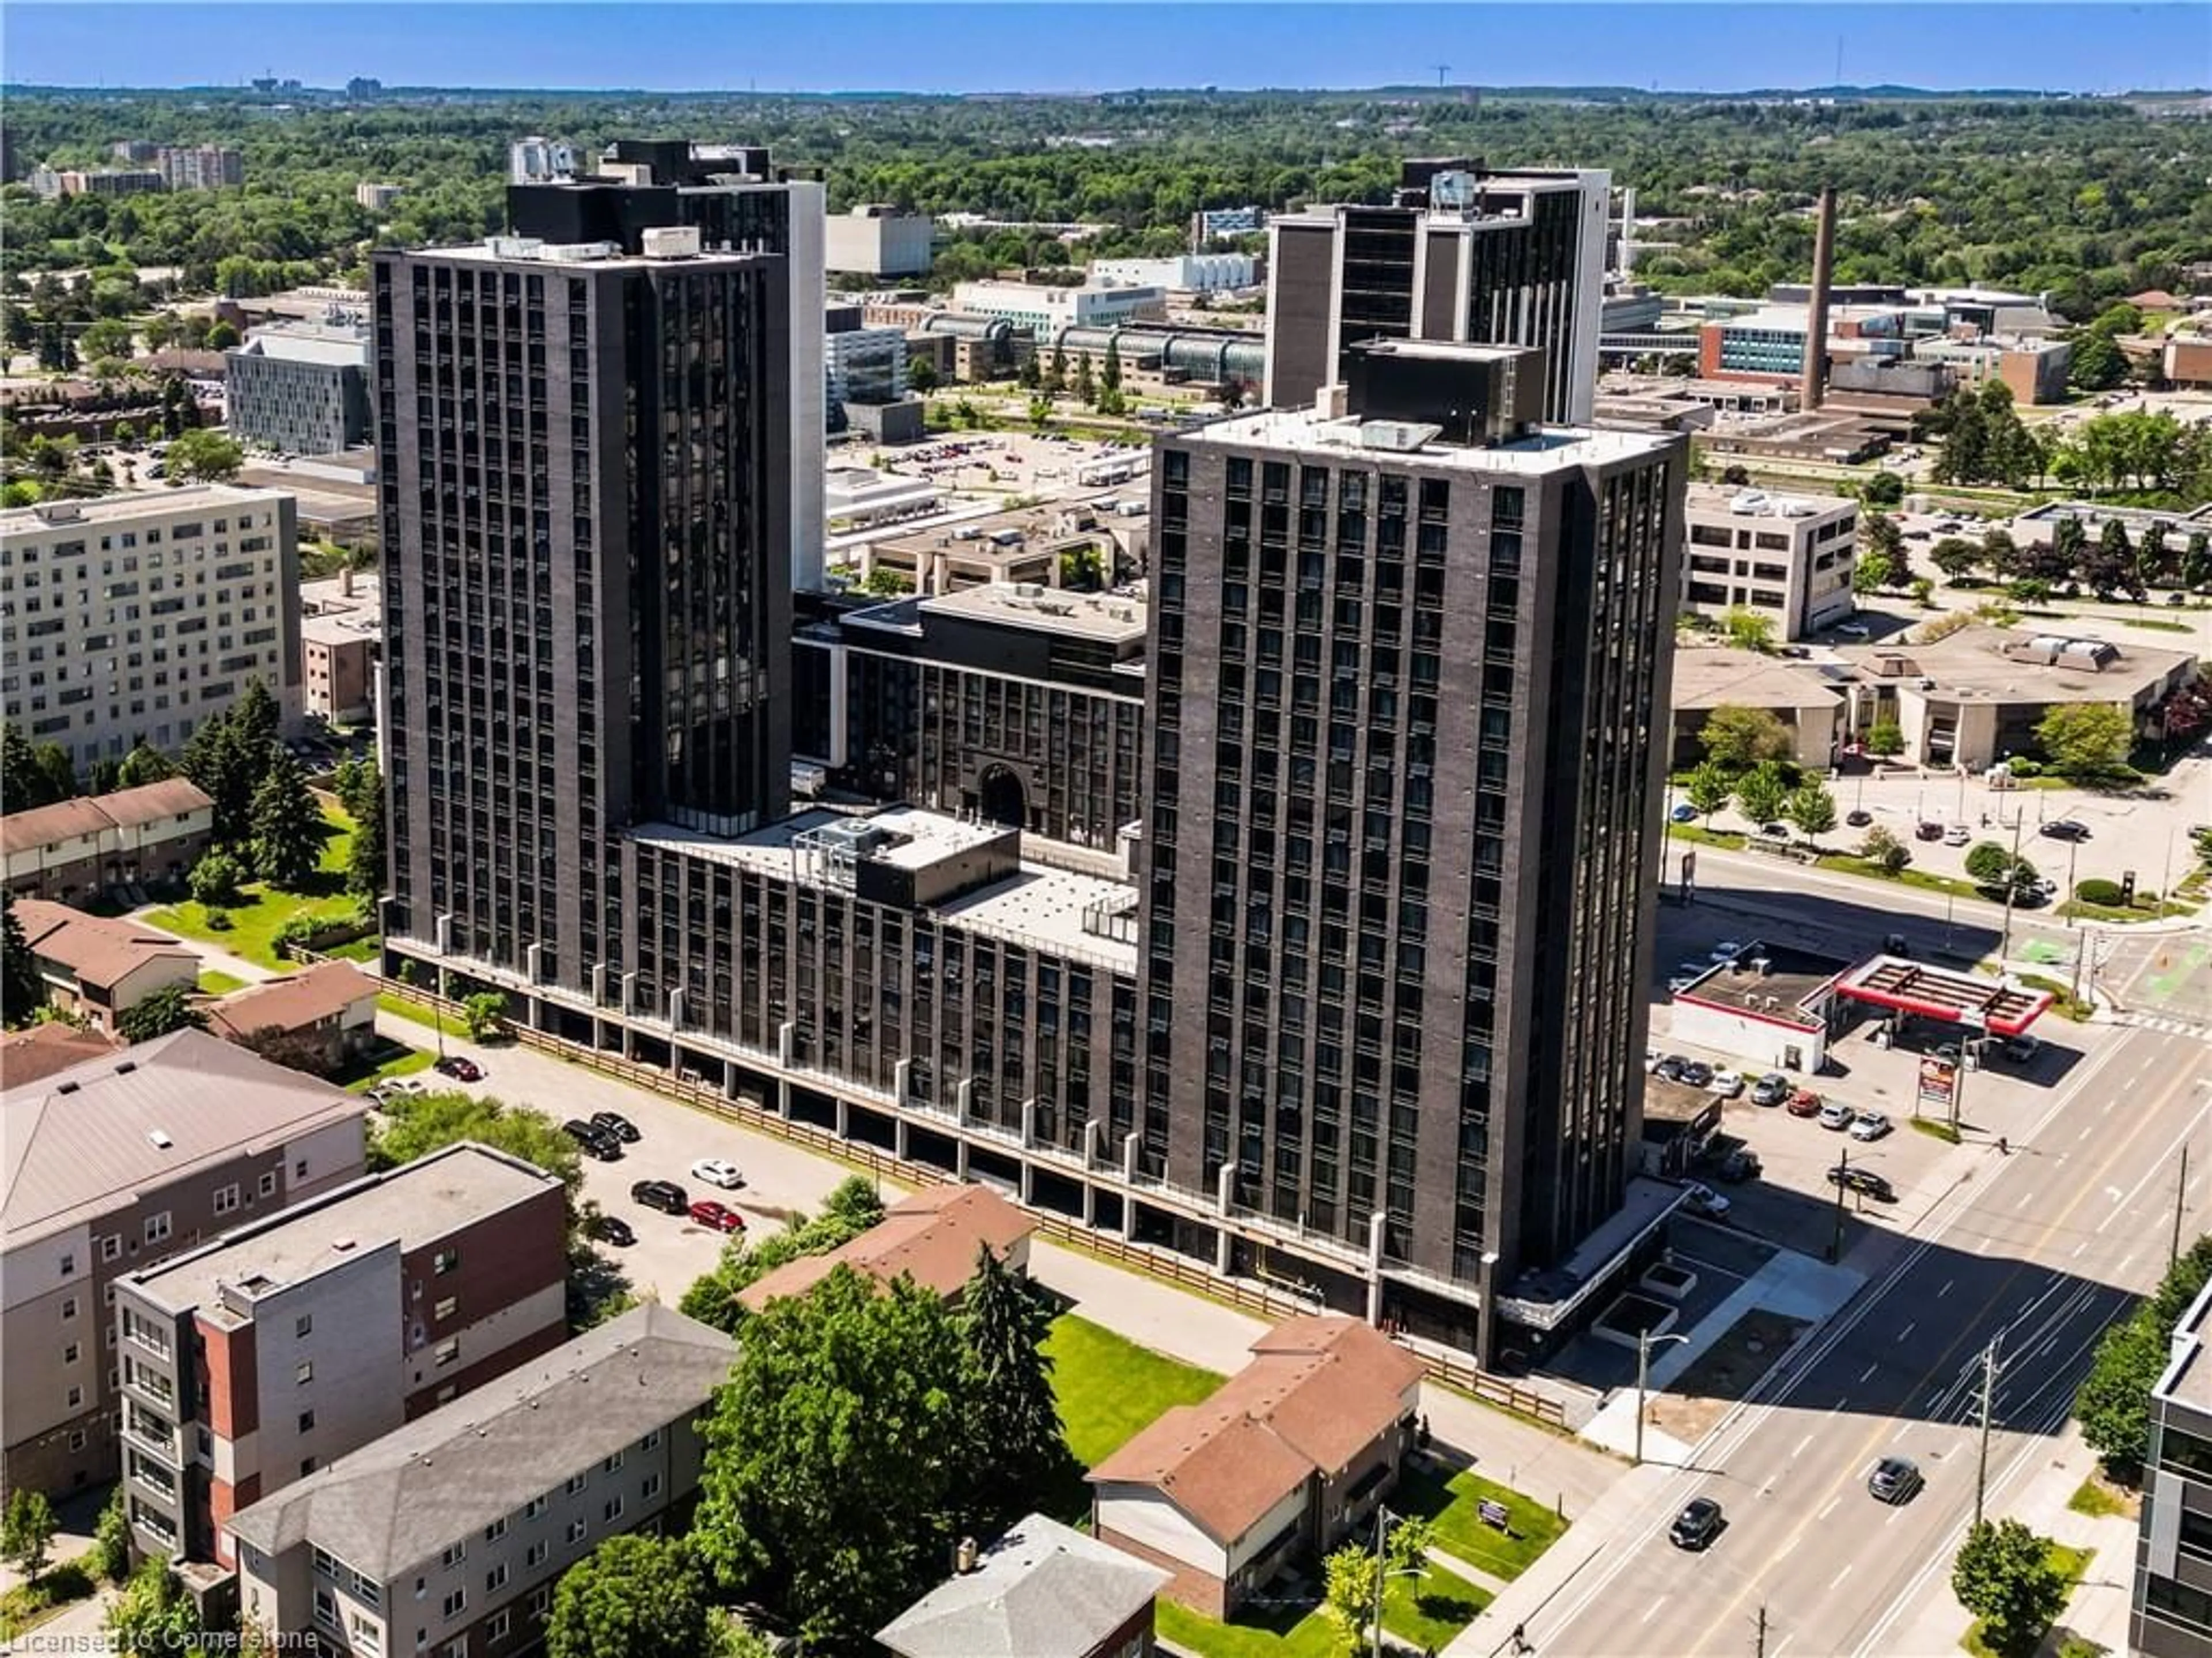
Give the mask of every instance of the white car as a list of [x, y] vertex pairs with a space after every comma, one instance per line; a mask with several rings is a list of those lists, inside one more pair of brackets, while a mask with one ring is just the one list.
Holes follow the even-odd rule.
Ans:
[[1741, 1094], [1747, 1086], [1746, 1079], [1741, 1074], [1730, 1069], [1723, 1068], [1716, 1071], [1707, 1088], [1709, 1093], [1723, 1099], [1734, 1099]]
[[704, 1183], [724, 1189], [733, 1189], [744, 1185], [743, 1176], [736, 1166], [722, 1159], [708, 1157], [697, 1160], [690, 1167], [690, 1176]]
[[1953, 823], [1946, 829], [1943, 835], [1943, 844], [1951, 847], [1961, 847], [1968, 845], [1972, 835], [1967, 827], [1962, 823]]
[[1857, 1115], [1849, 1129], [1850, 1137], [1858, 1141], [1871, 1141], [1881, 1139], [1892, 1132], [1893, 1125], [1885, 1114], [1879, 1113], [1864, 1113]]
[[1694, 1211], [1709, 1218], [1717, 1219], [1725, 1218], [1732, 1206], [1728, 1198], [1702, 1183], [1690, 1182], [1685, 1186], [1687, 1205]]
[[1831, 1102], [1821, 1106], [1818, 1112], [1817, 1120], [1821, 1127], [1833, 1131], [1850, 1129], [1858, 1117], [1853, 1108], [1840, 1102]]
[[1732, 961], [1741, 955], [1745, 947], [1741, 942], [1730, 939], [1720, 941], [1712, 947], [1710, 958], [1716, 963]]
[[1644, 1058], [1644, 1069], [1648, 1073], [1656, 1071], [1662, 1057], [1661, 1052], [1655, 1048], [1647, 1047]]

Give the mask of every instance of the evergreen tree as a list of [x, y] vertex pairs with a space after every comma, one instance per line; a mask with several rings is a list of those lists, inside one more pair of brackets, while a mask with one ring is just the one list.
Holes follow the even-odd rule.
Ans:
[[2082, 567], [2087, 544], [2086, 530], [2077, 517], [2070, 515], [2057, 519], [2045, 551], [2033, 558], [2030, 573], [2033, 576], [2049, 580], [2083, 580]]
[[134, 788], [171, 778], [177, 774], [177, 766], [167, 756], [141, 741], [125, 756], [118, 770], [117, 784], [119, 788]]
[[1051, 1382], [1052, 1361], [1042, 1349], [1054, 1315], [1028, 1274], [1012, 1268], [985, 1243], [964, 1292], [961, 1312], [963, 1330], [977, 1363], [981, 1382], [975, 1400], [976, 1427], [991, 1454], [982, 1467], [975, 1505], [980, 1523], [996, 1528], [1017, 1519], [1036, 1504], [1042, 1495], [1071, 1485], [1079, 1470], [1069, 1449]]
[[81, 792], [74, 762], [69, 751], [58, 743], [51, 741], [36, 744], [33, 750], [33, 759], [38, 771], [45, 778], [49, 800], [60, 801], [76, 798]]
[[365, 795], [362, 810], [356, 812], [354, 837], [348, 855], [347, 885], [349, 891], [372, 901], [381, 895], [386, 875], [386, 853], [384, 800], [380, 789]]
[[191, 1000], [191, 991], [185, 985], [170, 985], [154, 992], [115, 1017], [116, 1031], [130, 1044], [149, 1041], [187, 1027], [204, 1029], [208, 1022], [205, 1013]]
[[1110, 335], [1103, 365], [1100, 383], [1108, 390], [1117, 391], [1121, 388], [1122, 378], [1121, 367], [1118, 346], [1118, 334]]
[[1091, 400], [1095, 392], [1095, 380], [1088, 352], [1082, 352], [1078, 354], [1074, 391], [1079, 398], [1086, 403]]
[[230, 712], [230, 720], [242, 745], [259, 763], [268, 750], [280, 746], [281, 709], [265, 682], [257, 677], [251, 679]]
[[260, 769], [257, 758], [246, 754], [238, 743], [233, 710], [205, 719], [188, 741], [181, 756], [184, 774], [213, 801], [213, 837], [219, 843], [231, 847], [241, 845], [251, 833], [251, 806]]
[[58, 797], [52, 793], [52, 782], [35, 746], [17, 726], [9, 724], [0, 727], [0, 810], [15, 813], [53, 803]]
[[2212, 536], [2201, 530], [2192, 532], [2182, 555], [2179, 574], [2181, 585], [2191, 590], [2197, 590], [2212, 584]]
[[299, 890], [316, 870], [325, 831], [322, 817], [298, 760], [280, 748], [252, 794], [251, 817], [255, 867], [263, 878], [283, 889]]
[[2132, 568], [2135, 551], [2124, 522], [2117, 518], [2107, 520], [2094, 548], [2085, 558], [2082, 574], [2084, 583], [2098, 594], [2108, 593], [2126, 584]]
[[1045, 378], [1044, 390], [1049, 394], [1057, 394], [1066, 390], [1067, 383], [1067, 359], [1064, 345], [1055, 342], [1050, 362], [1050, 367]]

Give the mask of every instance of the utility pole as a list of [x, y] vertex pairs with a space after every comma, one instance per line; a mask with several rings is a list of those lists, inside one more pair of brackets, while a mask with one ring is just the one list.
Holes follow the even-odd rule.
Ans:
[[2181, 1248], [2188, 1173], [2188, 1147], [2185, 1143], [2180, 1147], [2179, 1166], [2169, 1253], [2169, 1271], [2177, 1264]]
[[1978, 1532], [1984, 1522], [1992, 1403], [1997, 1352], [1997, 1341], [1994, 1339], [1984, 1352], [1984, 1375], [1980, 1401], [1979, 1444], [1976, 1479], [1973, 1526], [1970, 1536]]
[[1757, 1610], [1755, 1658], [1765, 1658], [1767, 1625], [1766, 1609], [1762, 1602]]
[[[1640, 1467], [1644, 1461], [1644, 1418], [1646, 1414], [1650, 1351], [1654, 1340], [1648, 1330], [1640, 1330], [1638, 1338], [1638, 1360], [1633, 1465]], [[1671, 1341], [1686, 1342], [1688, 1337], [1680, 1334], [1665, 1334], [1656, 1339], [1662, 1342]]]
[[1969, 1044], [1963, 1041], [1960, 1045], [1959, 1059], [1952, 1066], [1949, 1088], [1950, 1103], [1948, 1123], [1952, 1142], [1956, 1145], [1960, 1134], [1963, 1091], [1967, 1068], [1966, 1063]]
[[2017, 889], [2016, 872], [2020, 859], [2020, 843], [2024, 818], [2024, 807], [2016, 810], [2012, 825], [2013, 835], [2010, 862], [2006, 872], [2005, 899], [2002, 936], [2000, 951], [2000, 963], [2008, 958], [2015, 896]]
[[1375, 1561], [1375, 1583], [1372, 1629], [1372, 1658], [1383, 1658], [1383, 1604], [1388, 1576], [1386, 1563], [1386, 1534], [1390, 1515], [1386, 1506], [1378, 1502], [1376, 1518]]
[[1842, 1148], [1842, 1162], [1837, 1171], [1836, 1194], [1832, 1240], [1827, 1251], [1827, 1258], [1832, 1264], [1839, 1262], [1844, 1229], [1846, 1195], [1849, 1189], [1850, 1163], [1849, 1144], [1846, 1140]]

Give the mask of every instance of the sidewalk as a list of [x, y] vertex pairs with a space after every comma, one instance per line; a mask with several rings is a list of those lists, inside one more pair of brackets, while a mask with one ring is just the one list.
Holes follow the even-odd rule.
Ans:
[[153, 922], [150, 916], [167, 906], [152, 903], [130, 914], [129, 920], [149, 931], [177, 938], [180, 944], [200, 957], [203, 967], [224, 972], [249, 984], [260, 983], [278, 975], [276, 972], [198, 938], [176, 933]]

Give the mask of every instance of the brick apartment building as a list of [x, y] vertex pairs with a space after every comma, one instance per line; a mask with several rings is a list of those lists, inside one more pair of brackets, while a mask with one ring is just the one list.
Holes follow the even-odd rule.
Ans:
[[134, 1537], [142, 1550], [233, 1564], [222, 1528], [234, 1513], [565, 1341], [565, 1197], [557, 1178], [508, 1155], [465, 1142], [256, 1223], [118, 1282], [116, 1312], [122, 1355], [123, 1462]]
[[182, 880], [209, 847], [212, 835], [213, 801], [188, 779], [176, 777], [97, 797], [83, 796], [0, 817], [0, 856], [4, 856], [5, 884], [11, 895], [88, 902], [110, 886]]

